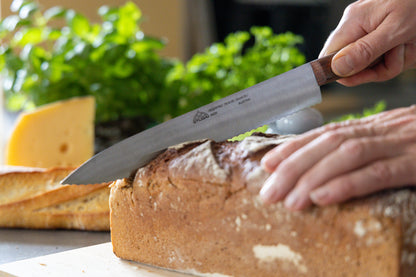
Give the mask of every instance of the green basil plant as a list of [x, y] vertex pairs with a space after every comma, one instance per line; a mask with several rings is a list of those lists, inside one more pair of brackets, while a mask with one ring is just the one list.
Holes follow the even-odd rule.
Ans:
[[27, 0], [15, 0], [10, 7], [13, 14], [0, 21], [0, 68], [6, 108], [13, 111], [29, 110], [40, 105], [76, 96], [93, 95], [96, 99], [96, 122], [102, 122], [133, 117], [145, 117], [156, 123], [166, 120], [277, 75], [305, 63], [305, 57], [296, 46], [302, 42], [302, 37], [289, 33], [275, 35], [269, 27], [254, 27], [248, 32], [238, 32], [230, 34], [223, 43], [215, 43], [203, 53], [195, 54], [186, 64], [176, 59], [161, 56], [160, 52], [165, 46], [165, 40], [146, 35], [140, 27], [143, 17], [141, 10], [131, 1], [119, 7], [102, 6], [97, 10], [102, 22], [93, 24], [83, 15], [71, 9], [56, 7], [43, 11], [36, 2]]

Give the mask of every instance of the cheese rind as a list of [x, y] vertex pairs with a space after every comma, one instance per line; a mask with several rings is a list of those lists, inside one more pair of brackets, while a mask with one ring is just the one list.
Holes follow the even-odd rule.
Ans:
[[94, 152], [94, 130], [95, 100], [91, 95], [86, 97], [78, 97], [45, 105], [33, 111], [22, 113], [18, 119], [7, 145], [5, 163], [9, 165], [49, 168], [57, 166], [78, 166], [84, 162], [92, 156]]

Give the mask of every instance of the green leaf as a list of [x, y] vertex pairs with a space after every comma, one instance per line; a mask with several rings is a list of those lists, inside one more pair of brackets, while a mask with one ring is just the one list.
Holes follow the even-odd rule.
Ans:
[[20, 7], [19, 12], [19, 17], [23, 19], [27, 19], [28, 18], [32, 15], [39, 10], [38, 6], [36, 3], [32, 2], [25, 4]]
[[22, 91], [28, 91], [33, 87], [35, 86], [39, 79], [39, 76], [36, 74], [32, 74], [27, 76], [22, 86]]
[[129, 18], [127, 17], [121, 17], [117, 22], [116, 27], [120, 35], [127, 38], [131, 37], [135, 32], [136, 30], [136, 23]]
[[57, 40], [58, 39], [62, 36], [62, 32], [60, 30], [52, 29], [50, 30], [46, 30], [47, 32], [46, 36], [48, 40], [53, 41]]
[[340, 122], [348, 120], [358, 119], [377, 114], [381, 112], [385, 111], [387, 106], [385, 101], [381, 100], [374, 104], [374, 106], [369, 108], [364, 108], [362, 113], [351, 114], [347, 114], [337, 118], [334, 119], [330, 122]]
[[16, 28], [21, 21], [20, 17], [16, 15], [10, 15], [3, 20], [1, 24], [2, 25], [2, 29], [7, 31], [11, 32], [15, 31]]
[[107, 6], [101, 6], [98, 11], [100, 16], [102, 17], [103, 21], [107, 21], [112, 22], [116, 21], [119, 17], [118, 16], [118, 8], [111, 8]]
[[30, 29], [25, 29], [16, 33], [14, 37], [15, 42], [20, 46], [23, 47], [28, 44], [37, 44], [43, 41], [43, 28], [28, 28]]
[[90, 56], [91, 61], [95, 63], [99, 61], [104, 55], [107, 50], [107, 45], [100, 45], [100, 46], [95, 48], [91, 51]]
[[23, 61], [27, 61], [29, 58], [31, 52], [34, 46], [32, 44], [28, 44], [27, 46], [26, 44], [20, 53], [20, 59]]
[[115, 7], [101, 6], [98, 10], [99, 15], [102, 17], [103, 21], [115, 22], [119, 17], [118, 12], [119, 10], [120, 9]]
[[6, 64], [6, 60], [4, 54], [2, 53], [0, 53], [0, 72], [4, 70], [2, 69], [4, 69]]
[[7, 70], [8, 70], [15, 73], [23, 67], [23, 61], [20, 60], [18, 56], [11, 52], [10, 48], [6, 53], [5, 56], [5, 62], [7, 66]]
[[267, 131], [268, 127], [268, 125], [264, 125], [262, 126], [257, 128], [239, 135], [234, 137], [230, 139], [227, 140], [229, 141], [240, 141], [256, 132], [265, 133]]
[[25, 81], [26, 75], [27, 75], [27, 71], [24, 69], [20, 69], [19, 71], [18, 69], [16, 76], [13, 87], [13, 91], [18, 92], [22, 90], [22, 87]]
[[69, 17], [69, 26], [71, 29], [71, 31], [77, 35], [82, 38], [85, 38], [88, 34], [90, 30], [90, 25], [88, 19], [82, 15], [78, 14], [74, 14], [74, 15]]
[[6, 106], [7, 109], [14, 112], [22, 110], [28, 100], [26, 95], [20, 94], [12, 94], [7, 97]]
[[98, 14], [102, 17], [104, 17], [109, 13], [110, 9], [108, 6], [104, 5], [104, 6], [99, 7], [98, 12]]
[[44, 12], [44, 18], [48, 21], [55, 19], [61, 18], [65, 17], [67, 11], [68, 10], [59, 6], [56, 6], [49, 9]]
[[13, 0], [12, 5], [11, 3], [10, 9], [11, 11], [16, 13], [17, 12], [18, 12], [23, 5], [27, 3], [27, 1], [23, 0]]
[[383, 100], [382, 100], [378, 102], [371, 108], [364, 109], [363, 113], [363, 117], [371, 116], [372, 115], [377, 114], [386, 110], [387, 105], [385, 101]]
[[117, 61], [112, 69], [113, 69], [113, 74], [117, 77], [121, 78], [125, 78], [131, 75], [134, 70], [134, 68], [132, 64], [124, 60], [121, 60], [121, 59]]
[[131, 49], [132, 49], [137, 53], [138, 53], [151, 50], [161, 50], [165, 46], [163, 42], [160, 40], [149, 38], [144, 39], [144, 40], [133, 43], [132, 42]]
[[135, 21], [139, 20], [141, 18], [142, 14], [140, 9], [132, 2], [128, 2], [123, 6], [119, 9], [120, 16], [127, 16], [131, 18]]

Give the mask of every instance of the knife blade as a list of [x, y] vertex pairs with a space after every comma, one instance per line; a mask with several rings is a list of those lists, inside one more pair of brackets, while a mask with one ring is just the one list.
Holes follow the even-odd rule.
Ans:
[[313, 61], [250, 87], [163, 123], [132, 136], [98, 153], [79, 167], [64, 179], [61, 183], [66, 184], [86, 184], [107, 182], [122, 178], [127, 177], [135, 170], [143, 166], [161, 152], [170, 146], [187, 141], [210, 138], [219, 141], [224, 140], [266, 124], [272, 121], [302, 109], [321, 102], [320, 86], [338, 79], [331, 69], [330, 65], [333, 54]]

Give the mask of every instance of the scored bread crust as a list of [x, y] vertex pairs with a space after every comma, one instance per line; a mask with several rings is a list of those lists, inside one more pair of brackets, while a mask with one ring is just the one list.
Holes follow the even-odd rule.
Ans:
[[80, 185], [64, 185], [60, 184], [61, 180], [74, 170], [74, 168], [52, 168], [48, 169], [25, 167], [19, 167], [9, 166], [0, 168], [0, 227], [9, 228], [54, 229], [71, 229], [101, 231], [109, 231], [109, 208], [108, 201], [110, 189], [107, 183], [100, 184]]
[[191, 273], [218, 274], [229, 276], [399, 276], [416, 276], [416, 192], [410, 189], [383, 192], [342, 204], [321, 208], [314, 207], [302, 212], [289, 212], [279, 203], [265, 206], [259, 199], [258, 192], [268, 175], [260, 166], [260, 159], [268, 150], [291, 138], [274, 136], [252, 136], [240, 142], [216, 142], [209, 140], [194, 142], [170, 148], [160, 155], [130, 178], [116, 181], [111, 185], [110, 204], [111, 234], [114, 253], [120, 258]]

